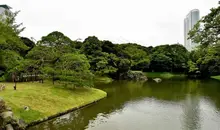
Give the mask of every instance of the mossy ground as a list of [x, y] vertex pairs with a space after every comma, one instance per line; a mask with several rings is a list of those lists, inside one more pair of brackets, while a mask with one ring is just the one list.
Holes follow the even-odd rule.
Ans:
[[[33, 82], [27, 82], [23, 83], [17, 83], [17, 91], [13, 90], [13, 83], [3, 83], [7, 86], [5, 90], [0, 92], [0, 97], [3, 97], [7, 105], [11, 107], [16, 117], [22, 119], [27, 123], [47, 117], [67, 110], [75, 107], [79, 107], [88, 104], [92, 102], [103, 98], [107, 95], [104, 91], [93, 88], [83, 88], [67, 89], [58, 84], [53, 85], [51, 82], [40, 83], [36, 82], [32, 83]], [[30, 108], [29, 112], [24, 110], [24, 106], [26, 106], [30, 107]]]
[[177, 77], [182, 77], [180, 78], [185, 77], [187, 76], [183, 74], [178, 74], [166, 72], [147, 72], [146, 74], [148, 78], [162, 78], [167, 79]]
[[95, 78], [95, 82], [98, 83], [103, 83], [107, 84], [112, 82], [113, 80], [114, 79], [104, 76], [96, 76]]
[[212, 76], [211, 78], [218, 80], [220, 80], [220, 75], [216, 76]]

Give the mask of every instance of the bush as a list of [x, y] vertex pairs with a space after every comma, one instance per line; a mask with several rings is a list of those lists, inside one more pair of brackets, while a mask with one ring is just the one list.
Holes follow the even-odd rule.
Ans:
[[141, 71], [129, 71], [122, 76], [123, 79], [132, 80], [138, 80], [136, 81], [145, 80], [146, 82], [147, 78], [146, 75]]

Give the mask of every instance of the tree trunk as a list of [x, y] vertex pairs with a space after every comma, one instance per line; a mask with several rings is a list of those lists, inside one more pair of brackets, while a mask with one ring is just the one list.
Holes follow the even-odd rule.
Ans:
[[54, 76], [54, 72], [52, 76], [53, 86], [54, 84], [54, 79], [55, 81]]
[[31, 78], [33, 84], [33, 74], [31, 72]]

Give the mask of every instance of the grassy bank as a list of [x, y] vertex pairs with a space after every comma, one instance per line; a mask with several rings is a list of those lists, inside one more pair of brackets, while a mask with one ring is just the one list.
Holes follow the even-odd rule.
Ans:
[[211, 78], [218, 80], [220, 80], [220, 75], [216, 76], [211, 76]]
[[187, 76], [183, 74], [178, 74], [166, 72], [146, 72], [147, 77], [150, 78], [162, 78], [167, 79], [177, 77], [183, 77]]
[[107, 83], [105, 84], [110, 83], [114, 80], [112, 78], [106, 77], [96, 76], [95, 78], [95, 82], [98, 83]]
[[[104, 91], [92, 88], [77, 88], [73, 90], [63, 88], [60, 86], [56, 85], [54, 86], [51, 82], [47, 82], [43, 84], [39, 83], [18, 83], [17, 86], [17, 91], [13, 90], [13, 84], [11, 83], [4, 83], [6, 84], [6, 88], [5, 90], [0, 92], [0, 97], [3, 97], [6, 102], [8, 106], [12, 107], [12, 109], [16, 117], [23, 119], [26, 123], [30, 123], [30, 122], [44, 118], [67, 110], [75, 107], [79, 107], [88, 104], [92, 102], [103, 98], [107, 95]], [[29, 112], [24, 110], [24, 106], [26, 106], [30, 107], [30, 108]]]

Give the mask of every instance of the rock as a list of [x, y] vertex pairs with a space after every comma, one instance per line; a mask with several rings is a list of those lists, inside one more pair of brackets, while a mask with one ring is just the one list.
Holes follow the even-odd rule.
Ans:
[[14, 130], [11, 124], [8, 124], [5, 126], [6, 130]]
[[143, 81], [147, 81], [148, 79], [145, 74], [141, 71], [129, 71], [121, 77], [124, 79], [129, 80]]
[[19, 118], [18, 123], [20, 127], [25, 127], [26, 125], [25, 121], [21, 119], [20, 120]]
[[162, 79], [158, 78], [157, 78], [153, 79], [153, 80], [158, 83], [162, 81]]
[[12, 108], [10, 107], [6, 107], [7, 112], [8, 111], [12, 111]]
[[24, 109], [25, 111], [29, 111], [31, 109], [27, 106], [25, 106]]
[[0, 97], [0, 112], [4, 112], [6, 108], [5, 103], [3, 99], [3, 98]]
[[5, 111], [7, 112], [2, 112], [0, 115], [3, 119], [7, 119], [8, 118], [12, 119], [13, 117], [13, 112], [9, 111]]
[[0, 84], [0, 91], [5, 90], [5, 86], [6, 88], [5, 84]]

